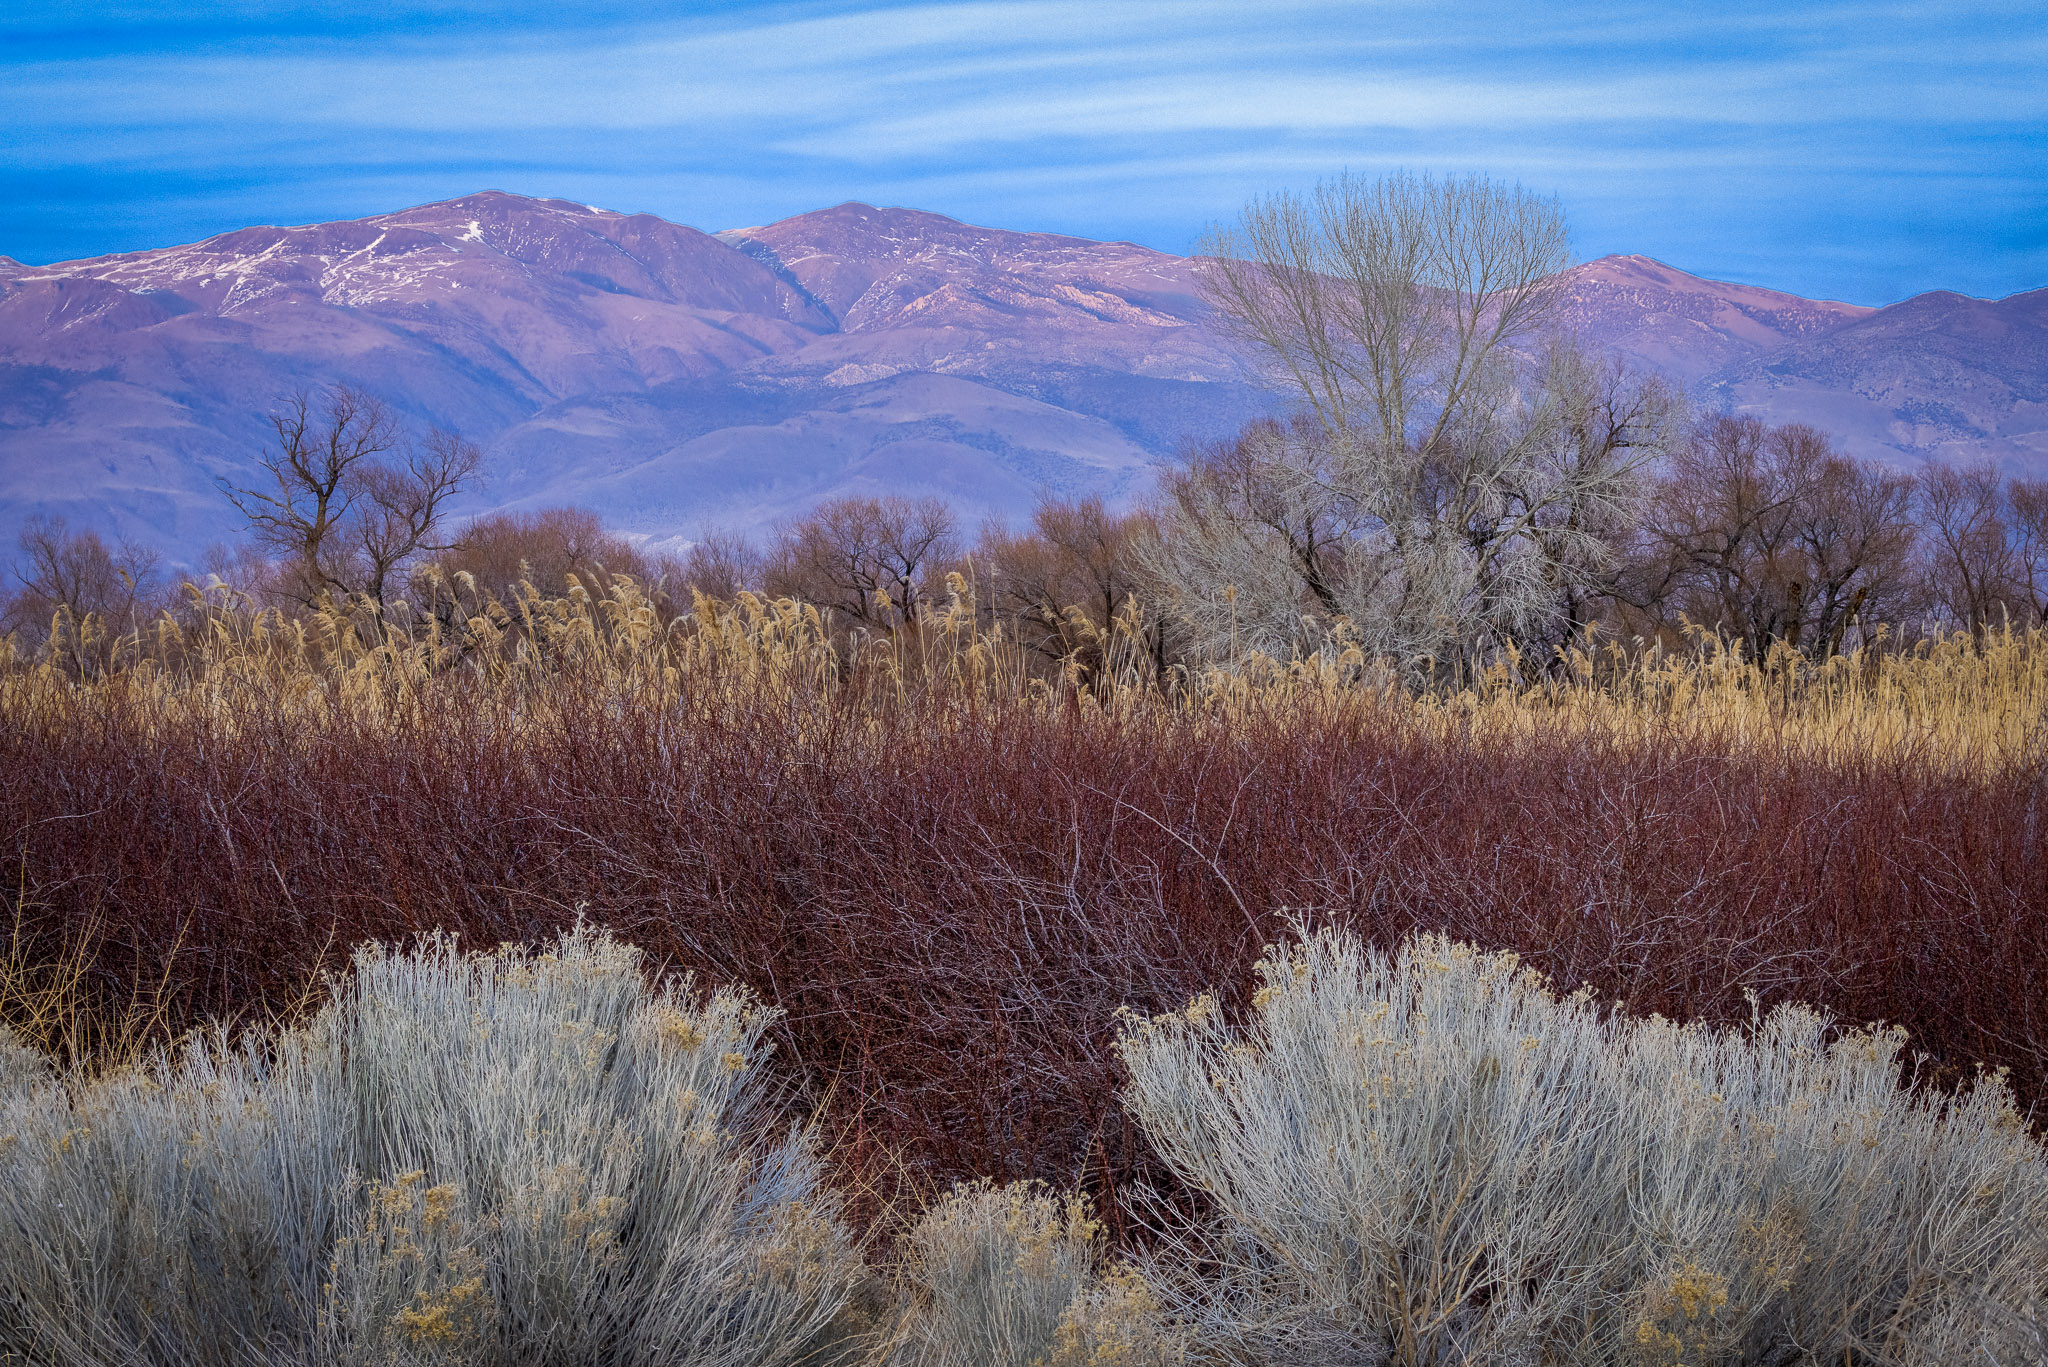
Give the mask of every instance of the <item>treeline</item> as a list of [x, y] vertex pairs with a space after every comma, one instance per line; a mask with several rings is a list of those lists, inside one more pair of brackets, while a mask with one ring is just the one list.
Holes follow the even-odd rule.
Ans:
[[1047, 498], [1026, 528], [964, 526], [939, 500], [852, 498], [829, 502], [756, 543], [708, 534], [676, 557], [653, 554], [575, 509], [486, 516], [458, 528], [447, 511], [479, 469], [479, 449], [450, 432], [407, 433], [371, 396], [345, 388], [292, 401], [247, 482], [221, 487], [250, 528], [246, 544], [214, 552], [188, 587], [171, 584], [153, 553], [44, 521], [29, 525], [3, 624], [82, 668], [104, 667], [158, 615], [218, 611], [203, 585], [226, 584], [240, 606], [286, 614], [341, 613], [369, 640], [426, 632], [457, 645], [476, 622], [516, 619], [518, 600], [605, 593], [625, 575], [666, 615], [749, 591], [823, 609], [842, 638], [897, 637], [966, 602], [1046, 671], [1096, 677], [1112, 662], [1164, 681], [1180, 666], [1315, 655], [1383, 662], [1414, 683], [1453, 682], [1493, 669], [1524, 679], [1562, 668], [1562, 652], [1593, 634], [1654, 647], [1703, 629], [1764, 660], [1783, 646], [1817, 659], [1855, 648], [2048, 621], [2048, 481], [2006, 478], [1990, 464], [1903, 472], [1848, 458], [1820, 431], [1729, 414], [1697, 416], [1658, 379], [1588, 353], [1564, 329], [1565, 224], [1556, 202], [1483, 180], [1395, 176], [1257, 200], [1206, 244], [1203, 286], [1217, 319], [1296, 411], [1183, 454], [1148, 507], [1118, 512], [1093, 499]]
[[[1333, 537], [1275, 563], [1284, 571], [1207, 582], [1181, 562], [1206, 533], [1183, 512], [1309, 424], [1258, 423], [1231, 442], [1187, 453], [1158, 506], [1117, 512], [1098, 498], [1044, 498], [1022, 530], [991, 521], [972, 533], [941, 500], [893, 497], [832, 499], [758, 543], [730, 534], [709, 534], [677, 555], [649, 551], [578, 507], [489, 514], [452, 526], [429, 474], [360, 457], [335, 470], [299, 477], [303, 398], [264, 468], [283, 484], [242, 544], [209, 550], [196, 574], [172, 575], [155, 549], [37, 518], [21, 534], [12, 583], [0, 589], [0, 633], [93, 670], [148, 649], [152, 620], [196, 620], [226, 601], [292, 618], [328, 603], [383, 631], [434, 624], [459, 635], [481, 606], [584, 592], [602, 599], [622, 577], [635, 582], [664, 616], [747, 592], [816, 606], [843, 639], [912, 633], [967, 589], [982, 629], [998, 628], [1045, 672], [1095, 678], [1117, 649], [1155, 676], [1256, 649], [1279, 654], [1344, 646], [1361, 633], [1343, 607], [1323, 601], [1345, 550]], [[2048, 622], [2048, 480], [2007, 477], [1990, 465], [1928, 465], [1913, 475], [1850, 457], [1812, 428], [1720, 414], [1691, 424], [1642, 478], [1627, 521], [1614, 527], [1601, 573], [1576, 587], [1569, 609], [1506, 641], [1526, 676], [1557, 667], [1557, 650], [1590, 630], [1603, 640], [1670, 647], [1703, 630], [1765, 661], [1782, 646], [1817, 660], [1852, 649]], [[395, 428], [372, 398], [345, 389], [331, 396], [315, 439], [322, 450], [364, 450], [363, 428]], [[1479, 636], [1463, 662], [1492, 663], [1504, 641]], [[407, 480], [416, 496], [411, 512], [392, 513]], [[1225, 608], [1220, 638], [1203, 588]]]

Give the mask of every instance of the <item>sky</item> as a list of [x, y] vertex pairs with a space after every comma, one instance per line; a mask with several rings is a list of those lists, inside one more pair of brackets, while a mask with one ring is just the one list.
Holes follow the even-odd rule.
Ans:
[[2048, 4], [2035, 0], [1942, 4], [1399, 2], [1295, 0], [998, 0], [893, 5], [370, 0], [12, 2], [0, 10], [0, 253], [34, 264], [195, 240], [242, 226], [359, 217], [491, 188], [654, 214], [709, 230], [754, 225], [852, 199], [927, 209], [984, 225], [1125, 239], [1180, 253], [1254, 195], [1347, 171], [1478, 172], [1559, 196], [1580, 257], [1641, 252], [1700, 275], [1873, 305], [1940, 288], [1991, 298], [2048, 285]]

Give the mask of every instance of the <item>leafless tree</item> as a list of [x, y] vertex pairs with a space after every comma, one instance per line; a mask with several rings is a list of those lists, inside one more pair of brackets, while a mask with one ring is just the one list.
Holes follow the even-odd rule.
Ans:
[[1918, 477], [1920, 520], [1925, 532], [1928, 585], [1943, 624], [1969, 631], [1975, 638], [2008, 621], [2019, 623], [2036, 620], [2033, 587], [2041, 575], [2033, 560], [2037, 553], [2031, 538], [2040, 495], [2031, 484], [2018, 496], [2025, 512], [2016, 514], [2011, 491], [1995, 465], [1985, 462], [1961, 467], [1929, 464]]
[[1822, 659], [1839, 652], [1851, 627], [1900, 623], [1917, 609], [1918, 593], [1911, 577], [1912, 559], [1919, 537], [1913, 518], [1911, 478], [1898, 472], [1833, 453], [1823, 463], [1809, 502], [1797, 510], [1793, 528], [1795, 543], [1805, 562], [1807, 602], [1801, 614], [1807, 651]]
[[2007, 501], [2015, 550], [2013, 593], [2015, 606], [2025, 606], [2029, 625], [2048, 625], [2048, 479], [2013, 479], [2007, 487]]
[[421, 442], [409, 441], [379, 400], [359, 390], [344, 386], [330, 390], [321, 404], [301, 392], [272, 421], [274, 441], [258, 460], [260, 477], [247, 486], [223, 481], [223, 491], [245, 518], [258, 545], [288, 571], [293, 596], [308, 606], [324, 597], [364, 597], [381, 610], [398, 584], [400, 572], [422, 555], [451, 548], [441, 536], [449, 502], [474, 476], [482, 456], [473, 444], [438, 429]]
[[482, 460], [478, 447], [449, 432], [435, 430], [418, 444], [410, 447], [396, 463], [375, 463], [362, 470], [358, 500], [350, 539], [360, 571], [360, 591], [380, 605], [386, 602], [404, 570], [422, 553], [446, 551], [454, 544], [440, 537], [449, 502], [475, 473]]
[[1125, 644], [1149, 657], [1154, 674], [1164, 669], [1167, 644], [1161, 619], [1133, 612], [1142, 584], [1136, 548], [1152, 531], [1152, 520], [1146, 513], [1112, 513], [1099, 495], [1075, 500], [1046, 497], [1036, 506], [1029, 529], [1018, 533], [997, 522], [986, 526], [971, 558], [982, 582], [979, 590], [992, 615], [1004, 621], [1026, 646], [1050, 664], [1075, 666], [1086, 679], [1101, 671], [1119, 632], [1128, 630], [1133, 638]]
[[1782, 642], [1822, 659], [1840, 650], [1852, 627], [1867, 627], [1907, 616], [1913, 579], [1913, 481], [1904, 475], [1847, 458], [1819, 431], [1797, 423], [1773, 428], [1752, 416], [1719, 415], [1702, 421], [1673, 449], [1650, 495], [1626, 565], [1614, 580], [1614, 595], [1648, 629], [1670, 631], [1687, 621], [1740, 641], [1759, 660]]
[[675, 575], [683, 589], [694, 589], [713, 599], [729, 601], [741, 592], [758, 586], [762, 576], [763, 558], [759, 550], [743, 536], [727, 531], [708, 531], [687, 548]]
[[572, 574], [591, 591], [601, 593], [612, 575], [625, 574], [644, 581], [653, 578], [654, 566], [635, 546], [605, 528], [596, 513], [581, 508], [551, 508], [528, 512], [491, 513], [471, 520], [464, 528], [452, 549], [439, 560], [444, 569], [469, 573], [485, 591], [504, 598], [517, 584], [529, 584], [544, 597], [558, 597], [567, 591]]
[[1235, 442], [1195, 452], [1167, 490], [1162, 528], [1146, 559], [1162, 590], [1212, 654], [1246, 646], [1286, 653], [1343, 631], [1376, 655], [1442, 667], [1511, 646], [1542, 649], [1582, 623], [1636, 493], [1638, 467], [1662, 447], [1677, 404], [1657, 382], [1588, 359], [1551, 332], [1568, 252], [1563, 216], [1553, 201], [1482, 179], [1433, 180], [1399, 174], [1371, 182], [1344, 177], [1306, 196], [1279, 194], [1255, 202], [1207, 242], [1204, 287], [1217, 315], [1269, 377], [1302, 406], [1298, 420], [1254, 425]]
[[890, 497], [881, 499], [854, 497], [831, 500], [779, 530], [764, 570], [765, 591], [774, 596], [795, 598], [832, 611], [848, 622], [882, 630], [917, 624], [944, 590], [938, 578], [957, 553], [955, 519], [942, 500]]
[[92, 529], [71, 531], [62, 517], [31, 517], [19, 535], [20, 558], [14, 570], [15, 583], [0, 609], [0, 633], [17, 632], [30, 641], [42, 641], [60, 614], [74, 626], [96, 619], [102, 637], [134, 630], [167, 603], [158, 552], [126, 540], [111, 547]]

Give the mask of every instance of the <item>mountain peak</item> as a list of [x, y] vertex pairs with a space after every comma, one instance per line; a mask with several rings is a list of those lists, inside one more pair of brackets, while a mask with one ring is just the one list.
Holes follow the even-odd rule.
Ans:
[[1603, 271], [1614, 274], [1633, 273], [1662, 276], [1685, 276], [1693, 279], [1689, 274], [1658, 259], [1642, 254], [1610, 254], [1570, 268], [1577, 271]]
[[[0, 259], [0, 545], [31, 512], [57, 513], [106, 533], [143, 536], [180, 555], [236, 530], [213, 477], [246, 466], [271, 438], [263, 413], [302, 386], [350, 382], [376, 393], [412, 423], [444, 422], [486, 446], [494, 505], [585, 504], [632, 533], [685, 536], [712, 522], [752, 530], [836, 493], [884, 488], [952, 498], [965, 518], [1026, 516], [1040, 490], [1132, 498], [1182, 440], [1222, 438], [1278, 401], [1254, 388], [1200, 296], [1197, 262], [1126, 243], [981, 227], [936, 213], [855, 201], [716, 237], [655, 216], [487, 190], [363, 219], [240, 229], [199, 243], [36, 268]], [[1778, 421], [1818, 421], [1863, 455], [2005, 459], [2024, 469], [2048, 450], [2048, 290], [1993, 304], [1939, 291], [1880, 312], [1705, 279], [1632, 253], [1580, 264], [1564, 279], [1567, 324], [1587, 342], [1659, 371], [1703, 400]]]
[[850, 202], [756, 228], [720, 233], [719, 237], [764, 261], [807, 291], [851, 330], [903, 324], [930, 328], [974, 313], [987, 321], [1006, 311], [1041, 315], [1044, 307], [1096, 310], [1079, 296], [1051, 303], [1058, 290], [1097, 287], [1100, 305], [1111, 314], [1150, 310], [1181, 316], [1202, 311], [1188, 261], [1131, 244], [983, 227], [928, 211]]
[[631, 216], [595, 206], [558, 198], [539, 198], [493, 189], [486, 189], [452, 199], [427, 203], [387, 214], [377, 215], [363, 221], [392, 221], [447, 217], [452, 218], [465, 214], [477, 213], [550, 215], [578, 219], [613, 219]]
[[1831, 332], [1872, 313], [1867, 307], [1808, 299], [1772, 290], [1699, 277], [1649, 256], [1610, 255], [1571, 268], [1564, 273], [1565, 319], [1571, 330], [1613, 352], [1647, 362], [1687, 386], [1760, 351], [1770, 351]]

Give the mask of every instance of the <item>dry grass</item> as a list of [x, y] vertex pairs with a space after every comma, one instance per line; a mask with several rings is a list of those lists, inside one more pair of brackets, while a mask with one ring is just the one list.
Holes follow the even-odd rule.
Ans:
[[2048, 632], [2008, 629], [1809, 660], [1787, 647], [1763, 662], [1703, 633], [1685, 653], [1589, 641], [1538, 670], [1513, 657], [1460, 686], [1418, 694], [1393, 687], [1391, 675], [1351, 647], [1288, 663], [1253, 654], [1229, 669], [1157, 671], [1144, 642], [1142, 612], [1130, 604], [1106, 635], [1081, 623], [1088, 655], [1103, 662], [1083, 686], [1035, 675], [1032, 657], [999, 627], [987, 627], [958, 575], [947, 610], [898, 635], [842, 632], [812, 607], [745, 594], [727, 604], [697, 596], [681, 614], [622, 575], [597, 599], [577, 584], [560, 600], [526, 593], [503, 605], [457, 575], [437, 616], [398, 605], [393, 624], [332, 610], [295, 619], [251, 610], [226, 590], [158, 621], [111, 650], [112, 668], [81, 680], [68, 652], [50, 649], [26, 659], [12, 640], [0, 641], [0, 716], [23, 718], [84, 688], [167, 709], [233, 710], [253, 693], [299, 709], [371, 708], [394, 720], [453, 678], [494, 691], [552, 690], [566, 674], [644, 707], [794, 705], [826, 696], [865, 712], [939, 700], [966, 706], [1023, 700], [1051, 708], [1078, 702], [1116, 717], [1205, 714], [1288, 705], [1374, 708], [1421, 732], [1482, 742], [1572, 730], [1627, 744], [1669, 744], [1675, 732], [1850, 764], [1897, 757], [1971, 774], [2042, 765], [2048, 753]]
[[[107, 937], [106, 927], [90, 917], [66, 919], [37, 916], [19, 887], [11, 903], [13, 917], [0, 958], [0, 1038], [61, 1066], [108, 1070], [133, 1065], [172, 1036], [174, 949], [160, 957], [161, 970], [152, 982], [135, 975], [119, 986], [109, 984], [96, 971]], [[31, 931], [32, 920], [47, 933]]]
[[606, 595], [490, 602], [453, 583], [441, 617], [380, 634], [341, 613], [294, 622], [207, 603], [116, 653], [123, 667], [84, 679], [59, 661], [0, 661], [0, 856], [18, 985], [73, 983], [56, 1014], [16, 992], [9, 1021], [72, 1019], [110, 1044], [136, 1001], [169, 1033], [209, 1021], [290, 1018], [308, 983], [359, 944], [448, 929], [476, 943], [541, 942], [587, 915], [669, 965], [749, 988], [784, 1013], [775, 1031], [854, 1165], [926, 1186], [982, 1176], [1086, 1186], [1118, 1243], [1132, 1238], [1117, 1192], [1165, 1176], [1148, 1141], [1111, 1100], [1123, 1074], [1110, 1044], [1117, 1010], [1164, 1011], [1207, 984], [1235, 982], [1296, 914], [1343, 925], [1386, 948], [1421, 930], [1520, 952], [1557, 980], [1679, 1019], [1729, 1024], [1748, 1018], [1747, 993], [1902, 1025], [1943, 1084], [2004, 1065], [2024, 1106], [2048, 1092], [2048, 856], [2041, 744], [2048, 637], [2017, 633], [1812, 665], [1786, 657], [1761, 668], [1719, 652], [1633, 661], [1596, 651], [1544, 684], [1484, 678], [1463, 692], [1418, 697], [1383, 686], [1355, 655], [1160, 680], [1122, 630], [1086, 687], [1041, 678], [963, 602], [913, 636], [848, 640], [806, 608], [745, 598], [672, 616], [623, 579]]
[[1492, 712], [1510, 730], [1556, 719], [1623, 742], [1659, 743], [1672, 722], [1738, 744], [1791, 752], [1831, 764], [1854, 764], [1876, 757], [1911, 756], [1914, 761], [1964, 775], [2039, 768], [2048, 757], [2048, 633], [2006, 630], [1974, 643], [1965, 634], [1899, 649], [1837, 655], [1817, 664], [1787, 649], [1761, 664], [1714, 638], [1700, 637], [1693, 653], [1636, 655], [1617, 648], [1569, 652], [1559, 677], [1532, 688], [1514, 687], [1503, 671], [1448, 706], [1448, 712]]

